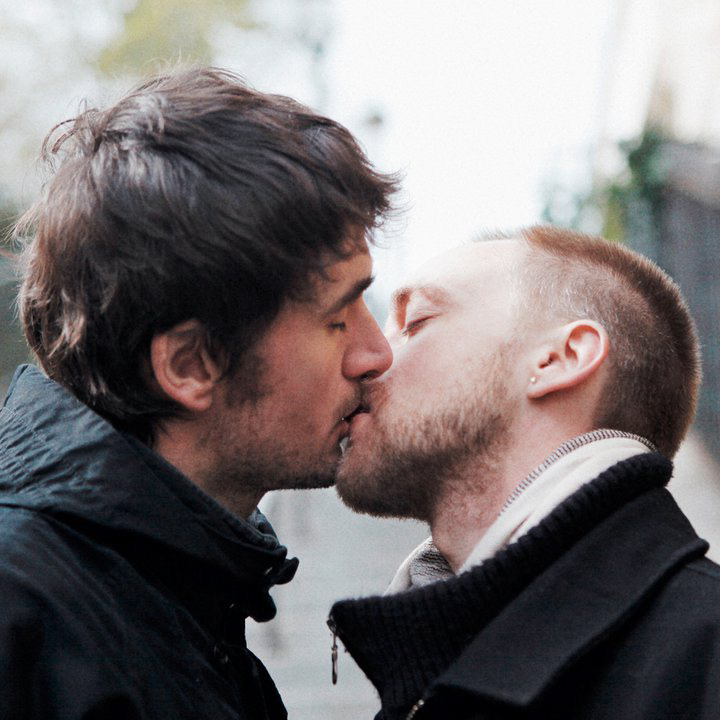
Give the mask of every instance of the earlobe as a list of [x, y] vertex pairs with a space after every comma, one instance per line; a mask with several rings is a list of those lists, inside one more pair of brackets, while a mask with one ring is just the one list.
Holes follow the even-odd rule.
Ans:
[[593, 375], [602, 365], [609, 351], [609, 339], [605, 328], [597, 322], [590, 320], [580, 320], [562, 326], [544, 346], [539, 349], [528, 382], [527, 396], [531, 399], [538, 399], [554, 392], [578, 386]]
[[163, 333], [153, 336], [150, 348], [150, 360], [155, 380], [162, 391], [171, 399], [191, 412], [202, 412], [210, 408], [213, 401], [215, 385], [223, 373], [218, 364], [209, 354], [206, 346], [205, 331], [201, 323], [193, 319], [184, 322]]

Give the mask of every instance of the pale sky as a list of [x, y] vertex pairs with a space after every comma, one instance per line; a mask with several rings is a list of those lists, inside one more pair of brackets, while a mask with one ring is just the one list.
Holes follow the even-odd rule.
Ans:
[[[253, 0], [255, 16], [269, 19], [272, 32], [247, 33], [225, 26], [216, 33], [217, 63], [238, 71], [259, 89], [290, 94], [343, 122], [360, 138], [373, 162], [383, 170], [403, 172], [404, 224], [396, 228], [392, 240], [396, 251], [377, 254], [378, 290], [385, 294], [403, 273], [445, 248], [464, 242], [484, 230], [513, 228], [540, 220], [546, 186], [555, 183], [585, 191], [593, 158], [593, 145], [608, 119], [609, 58], [614, 56], [613, 38], [623, 0], [452, 0], [446, 3], [427, 0]], [[102, 78], [83, 77], [79, 69], [83, 57], [117, 25], [123, 0], [112, 0], [114, 12], [92, 14], [92, 0], [70, 0], [62, 7], [73, 10], [69, 37], [53, 38], [45, 26], [62, 27], [51, 15], [61, 7], [53, 0], [30, 0], [22, 6], [0, 0], [27, 28], [37, 27], [36, 46], [18, 47], [21, 40], [33, 40], [26, 32], [0, 50], [0, 62], [15, 69], [6, 75], [7, 82], [25, 83], [40, 74], [61, 72], [57, 82], [20, 111], [31, 126], [42, 125], [42, 135], [55, 122], [74, 113], [81, 99], [89, 94], [91, 103], [113, 99], [123, 89]], [[306, 25], [326, 42], [326, 52], [316, 63], [296, 36], [298, 28]], [[622, 104], [630, 127], [637, 126], [630, 97]], [[61, 56], [78, 75], [75, 81], [60, 67]], [[2, 139], [8, 149], [16, 139], [8, 129]], [[26, 170], [10, 170], [12, 179], [22, 178]], [[654, 0], [636, 0], [632, 7], [640, 7]], [[629, 47], [643, 53], [642, 45], [634, 42]], [[627, 69], [637, 66], [631, 57]], [[369, 122], [373, 115], [383, 122]]]
[[[336, 23], [326, 63], [328, 75], [328, 113], [345, 123], [362, 138], [372, 159], [385, 170], [403, 170], [407, 216], [400, 236], [405, 248], [403, 260], [378, 256], [381, 285], [385, 283], [385, 263], [394, 277], [400, 264], [410, 269], [445, 248], [462, 243], [483, 230], [511, 228], [539, 221], [543, 205], [542, 188], [559, 172], [583, 183], [591, 161], [590, 153], [602, 116], [600, 102], [609, 25], [613, 17], [614, 1], [581, 0], [537, 3], [531, 0], [454, 0], [448, 4], [421, 0], [336, 0], [334, 14]], [[383, 124], [374, 130], [365, 120], [373, 110], [383, 116]]]

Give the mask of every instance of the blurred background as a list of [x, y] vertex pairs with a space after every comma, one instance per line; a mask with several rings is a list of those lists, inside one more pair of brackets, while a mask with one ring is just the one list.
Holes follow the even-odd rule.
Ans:
[[[231, 68], [261, 90], [288, 94], [342, 122], [357, 136], [378, 168], [404, 174], [403, 220], [389, 228], [376, 255], [377, 280], [369, 300], [381, 323], [390, 291], [405, 272], [439, 252], [485, 231], [546, 221], [598, 233], [641, 250], [667, 269], [682, 286], [697, 320], [703, 344], [705, 379], [695, 431], [679, 456], [673, 489], [702, 535], [713, 541], [720, 528], [720, 354], [717, 337], [720, 300], [720, 5], [716, 0], [453, 0], [447, 3], [427, 0], [103, 0], [0, 0], [0, 230], [6, 231], [37, 194], [43, 180], [35, 161], [43, 137], [52, 125], [76, 114], [80, 106], [110, 103], [142, 77], [179, 61], [210, 63]], [[332, 491], [272, 494], [262, 506], [291, 552], [302, 557], [297, 580], [275, 592], [280, 612], [273, 623], [249, 627], [250, 643], [276, 679], [293, 719], [371, 717], [379, 706], [370, 685], [341, 652], [339, 685], [330, 685], [330, 634], [324, 620], [334, 598], [382, 592], [402, 558], [427, 532], [424, 527], [354, 516], [340, 506]], [[6, 386], [15, 364], [27, 358], [13, 315], [14, 269], [0, 260], [0, 386]]]

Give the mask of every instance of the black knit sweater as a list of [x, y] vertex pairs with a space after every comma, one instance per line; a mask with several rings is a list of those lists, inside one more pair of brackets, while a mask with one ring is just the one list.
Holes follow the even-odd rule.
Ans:
[[531, 582], [581, 538], [616, 510], [648, 490], [665, 485], [671, 477], [672, 464], [660, 454], [647, 453], [620, 462], [577, 491], [527, 534], [486, 562], [456, 577], [393, 595], [341, 601], [333, 605], [330, 621], [347, 649], [377, 689], [382, 703], [381, 719], [388, 720], [402, 718], [490, 620]]

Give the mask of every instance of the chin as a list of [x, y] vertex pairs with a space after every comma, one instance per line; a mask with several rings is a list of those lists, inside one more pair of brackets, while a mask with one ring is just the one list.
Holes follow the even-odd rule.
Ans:
[[294, 478], [294, 487], [297, 489], [315, 489], [332, 487], [335, 483], [340, 460], [340, 455], [338, 451], [338, 455], [322, 465], [313, 468], [309, 468], [304, 472], [298, 472]]
[[380, 518], [391, 518], [404, 519], [415, 516], [405, 508], [396, 504], [382, 492], [382, 488], [377, 486], [372, 482], [357, 481], [351, 482], [340, 479], [336, 484], [336, 491], [343, 503], [354, 512]]
[[332, 487], [335, 483], [335, 477], [316, 474], [310, 474], [306, 475], [295, 475], [284, 478], [277, 478], [276, 481], [268, 490], [301, 490], [318, 489]]
[[370, 512], [360, 507], [369, 503], [373, 504], [373, 498], [375, 491], [370, 487], [374, 484], [373, 480], [379, 476], [371, 468], [363, 467], [361, 462], [354, 462], [356, 458], [351, 450], [346, 455], [341, 462], [335, 480], [335, 485], [339, 496], [349, 507], [360, 512]]
[[363, 467], [357, 468], [359, 451], [355, 446], [349, 445], [342, 456], [337, 467], [336, 480], [337, 485], [353, 484], [353, 478], [357, 475], [359, 470], [364, 475]]

